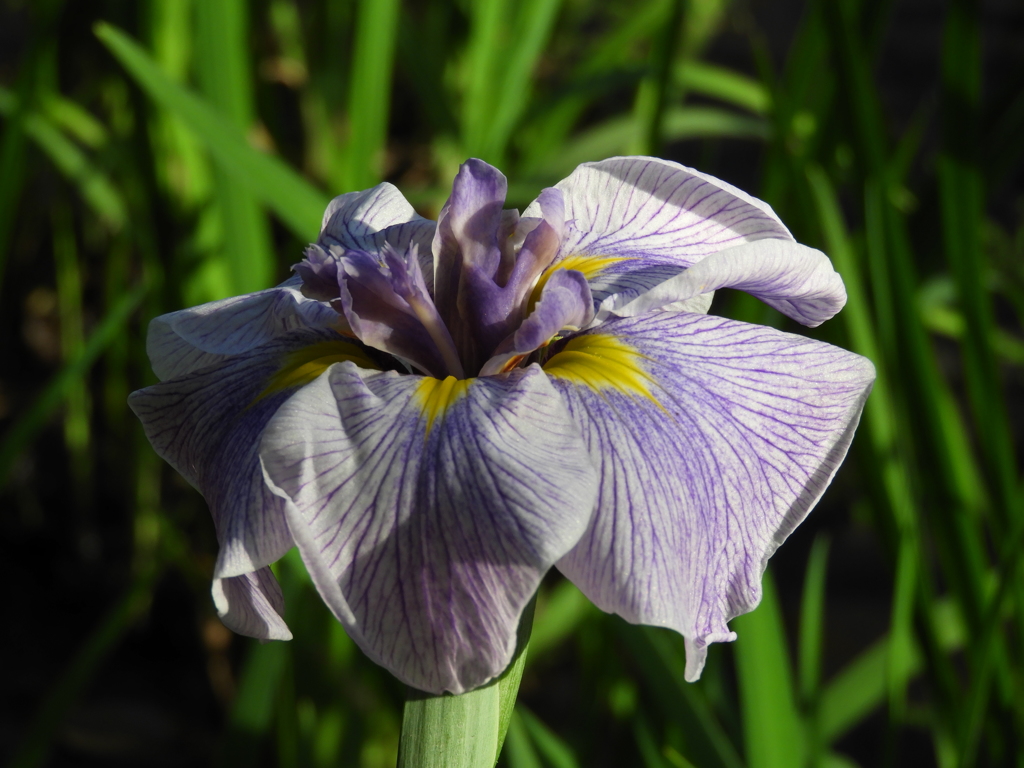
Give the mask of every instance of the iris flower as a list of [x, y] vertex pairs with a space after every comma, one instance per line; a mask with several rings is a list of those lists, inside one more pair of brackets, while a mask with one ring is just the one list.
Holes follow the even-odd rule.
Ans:
[[325, 214], [321, 233], [289, 280], [275, 288], [163, 315], [151, 323], [147, 348], [160, 383], [133, 393], [130, 402], [155, 450], [206, 496], [220, 544], [212, 591], [218, 615], [234, 631], [263, 639], [288, 639], [281, 590], [268, 566], [296, 546], [322, 599], [366, 655], [415, 688], [435, 693], [471, 691], [501, 673], [513, 655], [519, 618], [549, 568], [556, 567], [600, 608], [635, 623], [670, 627], [685, 636], [687, 679], [699, 677], [709, 643], [736, 639], [727, 622], [758, 605], [766, 560], [817, 502], [845, 456], [875, 374], [869, 360], [817, 340], [706, 314], [714, 291], [726, 287], [747, 291], [805, 326], [817, 326], [844, 306], [845, 288], [824, 253], [798, 244], [768, 205], [713, 177], [658, 158], [624, 157], [581, 166], [523, 211], [505, 210], [506, 177], [478, 159], [463, 163], [437, 223], [421, 217], [389, 183], [334, 198]]

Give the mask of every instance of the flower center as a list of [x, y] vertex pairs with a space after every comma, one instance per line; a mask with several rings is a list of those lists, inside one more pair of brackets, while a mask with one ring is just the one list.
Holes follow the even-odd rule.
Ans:
[[[437, 225], [428, 253], [425, 241], [411, 240], [402, 223], [375, 234], [384, 247], [374, 252], [344, 248], [340, 244], [310, 246], [302, 263], [294, 267], [303, 280], [303, 295], [330, 303], [344, 318], [348, 331], [366, 345], [393, 355], [409, 370], [441, 381], [502, 374], [527, 363], [561, 330], [585, 328], [595, 315], [588, 280], [623, 257], [574, 255], [554, 264], [567, 227], [562, 192], [553, 188], [543, 190], [532, 210], [540, 214], [521, 218], [516, 210], [504, 210], [506, 180], [495, 168], [471, 159], [462, 166]], [[403, 243], [401, 253], [393, 243]]]

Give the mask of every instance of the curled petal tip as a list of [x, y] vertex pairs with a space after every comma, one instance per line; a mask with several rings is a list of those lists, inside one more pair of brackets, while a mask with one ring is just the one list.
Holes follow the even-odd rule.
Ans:
[[710, 256], [639, 295], [624, 292], [605, 301], [601, 308], [604, 316], [634, 317], [723, 288], [731, 288], [748, 292], [800, 323], [812, 328], [831, 318], [846, 304], [846, 294], [843, 282], [827, 257], [820, 251], [788, 240], [762, 239], [736, 246]]
[[257, 571], [234, 577], [214, 580], [211, 591], [215, 607], [219, 617], [226, 626], [237, 633], [263, 640], [292, 640], [292, 633], [283, 619], [284, 601], [280, 587], [269, 568], [262, 568]]

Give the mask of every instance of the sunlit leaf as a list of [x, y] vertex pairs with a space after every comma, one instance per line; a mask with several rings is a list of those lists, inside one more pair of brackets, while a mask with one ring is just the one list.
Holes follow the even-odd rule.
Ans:
[[802, 764], [806, 750], [803, 726], [796, 707], [795, 690], [779, 604], [771, 574], [766, 573], [763, 582], [764, 591], [761, 603], [754, 611], [734, 619], [732, 625], [739, 637], [735, 645], [742, 710], [747, 762], [750, 768], [789, 768]]
[[145, 51], [129, 37], [112, 25], [100, 23], [95, 27], [96, 34], [118, 59], [150, 97], [183, 120], [238, 183], [244, 186], [281, 218], [303, 242], [315, 239], [328, 198], [277, 158], [264, 154], [250, 146], [241, 134], [204, 101], [170, 80], [158, 69]]

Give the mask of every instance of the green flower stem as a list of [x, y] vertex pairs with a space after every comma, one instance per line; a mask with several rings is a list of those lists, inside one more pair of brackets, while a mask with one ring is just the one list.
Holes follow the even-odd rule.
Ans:
[[525, 607], [518, 630], [516, 652], [510, 665], [500, 677], [483, 687], [461, 695], [434, 695], [411, 689], [405, 704], [397, 768], [492, 768], [497, 763], [511, 717], [526, 660], [535, 604], [535, 598]]

